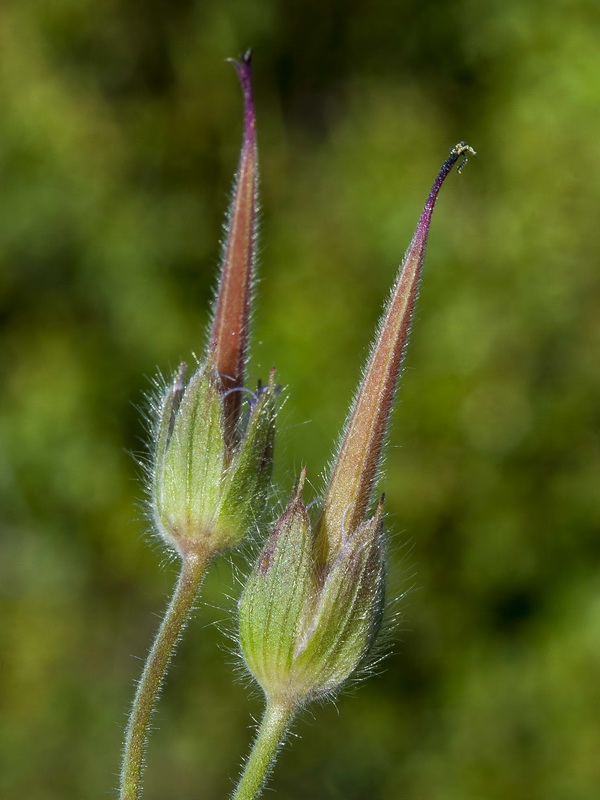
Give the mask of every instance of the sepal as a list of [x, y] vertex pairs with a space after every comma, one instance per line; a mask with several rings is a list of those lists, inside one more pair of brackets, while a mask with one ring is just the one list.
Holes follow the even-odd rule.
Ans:
[[304, 476], [303, 472], [288, 506], [275, 525], [241, 596], [239, 607], [240, 641], [246, 664], [267, 695], [280, 698], [294, 692], [293, 671], [295, 650], [304, 617], [313, 600], [315, 585], [312, 564], [312, 533], [307, 512], [301, 497]]

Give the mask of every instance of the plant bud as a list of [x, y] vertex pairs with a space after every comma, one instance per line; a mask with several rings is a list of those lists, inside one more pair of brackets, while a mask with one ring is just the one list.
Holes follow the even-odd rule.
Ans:
[[269, 702], [295, 707], [309, 700], [334, 692], [364, 662], [381, 623], [385, 581], [385, 547], [383, 533], [383, 499], [372, 519], [367, 516], [381, 460], [402, 361], [419, 286], [432, 213], [443, 181], [460, 158], [459, 171], [473, 149], [461, 142], [453, 148], [436, 177], [410, 245], [403, 260], [343, 432], [316, 528], [313, 534], [301, 497], [303, 475], [286, 511], [276, 525], [240, 600], [240, 641], [248, 667], [264, 689]]
[[209, 358], [194, 374], [185, 388], [183, 382], [185, 367], [181, 367], [164, 395], [160, 408], [152, 476], [153, 511], [158, 530], [165, 541], [183, 555], [197, 548], [216, 554], [239, 543], [261, 515], [270, 481], [275, 423], [275, 401], [276, 389], [273, 372], [267, 386], [259, 388], [252, 402], [238, 441], [233, 447], [225, 440], [225, 394], [213, 363]]
[[288, 506], [274, 528], [244, 590], [240, 603], [240, 640], [247, 666], [261, 686], [269, 700], [294, 707], [334, 691], [349, 678], [365, 659], [379, 627], [383, 607], [384, 561], [381, 504], [374, 518], [364, 523], [341, 547], [336, 559], [326, 573], [319, 574], [315, 560], [313, 531], [301, 495], [304, 479], [303, 473]]
[[221, 268], [206, 359], [184, 386], [185, 365], [180, 368], [154, 409], [156, 416], [151, 482], [152, 510], [158, 531], [164, 540], [182, 555], [201, 549], [213, 555], [239, 543], [262, 513], [270, 484], [276, 411], [274, 372], [266, 387], [259, 386], [244, 420], [241, 413], [248, 346], [250, 309], [255, 264], [258, 169], [255, 116], [251, 82], [251, 55], [249, 50], [240, 60], [232, 60], [241, 84], [244, 106], [244, 119], [242, 147], [227, 220]]

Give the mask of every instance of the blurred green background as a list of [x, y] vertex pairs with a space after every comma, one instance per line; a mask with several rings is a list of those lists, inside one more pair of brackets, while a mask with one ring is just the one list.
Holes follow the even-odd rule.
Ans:
[[[0, 9], [0, 509], [0, 797], [4, 800], [97, 800], [115, 793], [123, 726], [135, 679], [174, 578], [174, 568], [149, 536], [139, 503], [144, 494], [132, 452], [144, 451], [141, 407], [152, 376], [202, 351], [226, 203], [241, 137], [240, 91], [233, 71], [223, 60], [253, 44], [262, 174], [262, 252], [254, 331], [253, 380], [274, 364], [288, 392], [279, 433], [277, 478], [282, 501], [301, 465], [307, 464], [316, 491], [351, 396], [377, 317], [437, 169], [456, 140], [465, 139], [480, 151], [464, 172], [447, 180], [433, 223], [425, 275], [386, 466], [393, 597], [406, 592], [381, 674], [298, 722], [293, 746], [284, 750], [272, 785], [281, 800], [586, 800], [600, 796], [600, 5], [595, 1], [375, 0], [208, 0], [4, 0]], [[215, 800], [228, 796], [261, 706], [259, 693], [245, 684], [226, 636], [238, 588], [236, 570], [226, 560], [214, 566], [163, 695], [148, 756], [146, 800]]]

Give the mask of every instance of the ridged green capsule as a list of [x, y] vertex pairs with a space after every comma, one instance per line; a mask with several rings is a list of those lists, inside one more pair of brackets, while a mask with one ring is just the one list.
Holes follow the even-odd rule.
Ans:
[[286, 696], [294, 694], [293, 675], [295, 652], [304, 617], [311, 605], [316, 591], [312, 561], [312, 533], [307, 512], [301, 498], [302, 477], [285, 511], [275, 525], [242, 594], [239, 607], [240, 638], [245, 659], [249, 669], [267, 695]]
[[275, 425], [275, 386], [273, 373], [267, 386], [260, 387], [251, 402], [247, 417], [234, 444], [230, 446], [225, 437], [225, 401], [227, 393], [222, 390], [219, 376], [210, 358], [192, 376], [184, 387], [184, 367], [180, 368], [160, 402], [152, 474], [152, 504], [157, 529], [166, 542], [182, 554], [199, 549], [215, 554], [238, 544], [255, 524], [262, 511], [270, 483]]
[[331, 567], [319, 574], [315, 559], [314, 534], [301, 496], [304, 472], [288, 506], [274, 528], [242, 594], [239, 608], [241, 645], [246, 664], [270, 701], [296, 706], [333, 692], [351, 676], [364, 660], [371, 646], [381, 621], [385, 576], [381, 504], [374, 518], [364, 523], [344, 543]]

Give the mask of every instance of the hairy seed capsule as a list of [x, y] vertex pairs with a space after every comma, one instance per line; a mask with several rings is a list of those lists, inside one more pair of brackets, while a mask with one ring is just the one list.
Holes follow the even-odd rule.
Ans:
[[319, 575], [314, 557], [314, 539], [308, 515], [301, 496], [304, 477], [303, 473], [288, 506], [274, 527], [240, 600], [240, 640], [247, 665], [270, 701], [296, 706], [334, 691], [350, 677], [364, 659], [379, 627], [383, 605], [384, 575], [384, 551], [382, 531], [382, 505], [373, 519], [366, 522], [347, 540], [327, 573]]
[[381, 623], [385, 582], [385, 547], [383, 533], [383, 498], [372, 518], [369, 511], [420, 281], [431, 217], [440, 188], [454, 165], [475, 151], [462, 142], [452, 149], [433, 185], [411, 243], [405, 255], [345, 426], [327, 488], [321, 514], [313, 533], [301, 496], [304, 472], [288, 506], [272, 532], [240, 600], [240, 643], [249, 669], [264, 689], [268, 702], [290, 708], [337, 690], [365, 660]]
[[275, 426], [276, 390], [273, 372], [267, 386], [260, 387], [250, 405], [246, 421], [235, 447], [230, 447], [225, 438], [225, 414], [224, 399], [218, 375], [210, 359], [191, 378], [184, 387], [182, 367], [176, 374], [163, 399], [156, 439], [152, 492], [154, 517], [159, 532], [167, 543], [182, 553], [198, 548], [206, 548], [216, 553], [238, 544], [255, 524], [262, 511], [270, 483]]
[[244, 127], [241, 154], [228, 215], [220, 275], [206, 359], [185, 384], [185, 365], [178, 370], [157, 404], [151, 484], [152, 508], [157, 530], [165, 541], [182, 555], [200, 549], [213, 555], [238, 544], [255, 525], [263, 510], [271, 476], [276, 408], [276, 390], [273, 372], [267, 386], [260, 386], [243, 415], [244, 381], [247, 356], [251, 296], [255, 265], [258, 165], [256, 139], [256, 124], [251, 84], [250, 52], [233, 62], [242, 86], [244, 105]]

